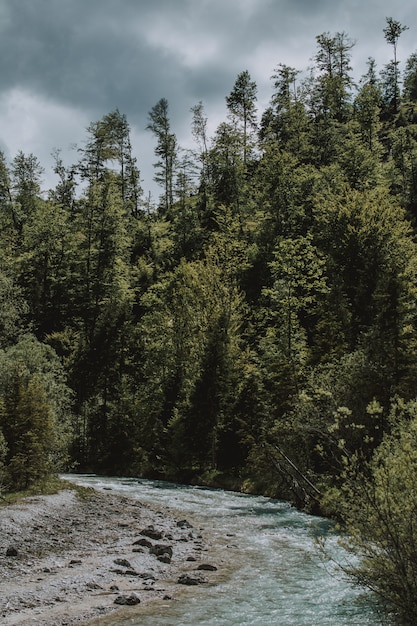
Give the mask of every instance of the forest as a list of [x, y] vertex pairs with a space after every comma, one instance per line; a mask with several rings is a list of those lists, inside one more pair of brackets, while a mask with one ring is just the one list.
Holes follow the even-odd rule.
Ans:
[[345, 32], [317, 35], [311, 67], [301, 70], [279, 63], [272, 74], [270, 103], [264, 111], [257, 110], [257, 86], [247, 70], [240, 73], [226, 98], [227, 116], [210, 137], [203, 102], [189, 110], [194, 149], [181, 149], [170, 120], [168, 101], [163, 97], [150, 111], [145, 123], [155, 142], [155, 179], [162, 192], [157, 202], [143, 196], [139, 167], [133, 155], [128, 119], [117, 108], [89, 126], [75, 163], [65, 164], [58, 149], [54, 155], [57, 187], [42, 192], [43, 167], [35, 155], [19, 152], [10, 162], [0, 153], [0, 477], [3, 491], [24, 489], [52, 473], [66, 470], [149, 477], [224, 487], [289, 499], [297, 506], [335, 518], [348, 530], [347, 544], [363, 558], [351, 574], [377, 592], [405, 623], [415, 623], [417, 612], [417, 274], [417, 51], [401, 64], [396, 55], [405, 26], [388, 17], [383, 35], [393, 59], [381, 68], [369, 57], [365, 74], [355, 82], [351, 65], [353, 42]]

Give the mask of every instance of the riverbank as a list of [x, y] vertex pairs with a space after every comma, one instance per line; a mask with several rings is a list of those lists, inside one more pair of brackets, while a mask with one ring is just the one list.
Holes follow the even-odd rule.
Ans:
[[142, 605], [151, 602], [169, 603], [174, 601], [185, 585], [204, 584], [216, 581], [219, 553], [209, 538], [191, 523], [166, 511], [159, 511], [135, 499], [87, 490], [81, 494], [71, 489], [66, 489], [54, 495], [29, 497], [17, 504], [0, 506], [0, 620], [3, 626], [73, 626], [95, 621], [118, 610], [140, 611]]

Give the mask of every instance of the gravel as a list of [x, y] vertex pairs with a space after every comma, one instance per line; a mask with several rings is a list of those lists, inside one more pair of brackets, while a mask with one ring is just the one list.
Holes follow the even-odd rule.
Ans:
[[210, 547], [195, 528], [185, 520], [178, 521], [169, 511], [160, 512], [134, 499], [91, 491], [80, 497], [76, 491], [68, 489], [54, 495], [30, 497], [17, 504], [0, 506], [0, 621], [3, 626], [68, 626], [84, 624], [120, 610], [140, 611], [140, 607], [149, 602], [171, 602], [179, 592], [186, 576], [195, 580], [193, 572], [201, 561], [210, 557]]

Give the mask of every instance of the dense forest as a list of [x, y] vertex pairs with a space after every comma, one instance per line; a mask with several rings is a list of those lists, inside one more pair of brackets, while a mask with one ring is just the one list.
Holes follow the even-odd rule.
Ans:
[[0, 154], [0, 464], [3, 489], [21, 489], [59, 469], [146, 476], [223, 486], [288, 498], [298, 506], [330, 515], [347, 524], [350, 547], [363, 555], [362, 565], [353, 573], [389, 601], [410, 624], [417, 613], [417, 485], [417, 51], [401, 64], [397, 57], [404, 25], [388, 17], [382, 36], [392, 51], [392, 60], [381, 68], [369, 57], [366, 74], [355, 83], [351, 63], [352, 41], [345, 32], [318, 35], [311, 67], [303, 72], [280, 63], [273, 72], [269, 107], [257, 111], [257, 87], [247, 70], [240, 73], [226, 98], [227, 117], [210, 137], [203, 102], [190, 110], [190, 128], [195, 148], [182, 150], [172, 127], [166, 98], [156, 103], [144, 124], [155, 139], [155, 179], [162, 189], [158, 203], [144, 197], [126, 116], [116, 109], [90, 125], [75, 164], [65, 165], [58, 150], [54, 155], [57, 187], [42, 192], [43, 169], [36, 156], [20, 152], [9, 162]]

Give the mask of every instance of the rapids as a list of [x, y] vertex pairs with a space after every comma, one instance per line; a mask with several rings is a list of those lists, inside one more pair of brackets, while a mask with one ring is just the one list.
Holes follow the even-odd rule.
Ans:
[[[131, 478], [126, 479], [88, 475], [72, 475], [64, 477], [79, 484], [102, 490], [110, 489], [114, 492], [138, 499], [155, 507], [165, 507], [178, 512], [184, 517], [188, 515], [224, 543], [226, 536], [230, 541], [225, 559], [232, 565], [216, 585], [193, 588], [181, 597], [181, 601], [146, 607], [140, 617], [114, 622], [115, 626], [230, 626], [381, 626], [383, 619], [371, 595], [352, 585], [337, 565], [351, 558], [339, 545], [330, 521], [305, 514], [291, 507], [287, 502], [232, 492]], [[326, 536], [326, 550], [331, 558], [325, 558], [315, 539]]]

